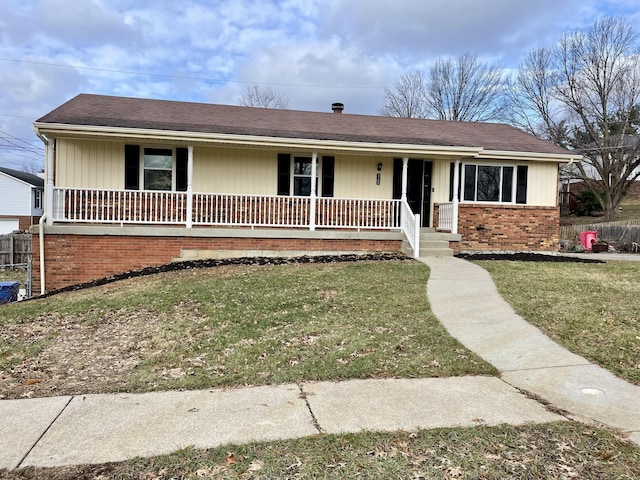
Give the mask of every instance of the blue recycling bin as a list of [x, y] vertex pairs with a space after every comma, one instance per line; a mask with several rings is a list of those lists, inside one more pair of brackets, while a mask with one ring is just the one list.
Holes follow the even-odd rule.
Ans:
[[19, 287], [20, 283], [16, 281], [8, 281], [6, 282], [0, 282], [0, 304], [4, 304], [17, 301], [19, 291]]

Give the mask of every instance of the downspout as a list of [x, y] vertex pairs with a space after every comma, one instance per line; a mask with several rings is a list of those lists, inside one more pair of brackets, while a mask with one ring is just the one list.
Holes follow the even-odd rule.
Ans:
[[45, 284], [45, 269], [44, 246], [44, 222], [46, 219], [47, 214], [45, 210], [39, 221], [39, 245], [40, 267], [40, 294], [42, 295], [46, 293]]
[[[47, 189], [44, 193], [44, 211], [39, 221], [39, 245], [40, 267], [40, 294], [42, 295], [46, 293], [45, 284], [45, 268], [44, 245], [44, 223], [47, 218], [47, 214], [50, 207], [49, 202], [49, 197], [46, 193]], [[45, 145], [45, 179], [48, 179], [49, 175], [49, 167], [48, 163], [49, 155], [50, 143], [46, 136], [40, 133], [36, 126], [34, 129], [36, 134]]]

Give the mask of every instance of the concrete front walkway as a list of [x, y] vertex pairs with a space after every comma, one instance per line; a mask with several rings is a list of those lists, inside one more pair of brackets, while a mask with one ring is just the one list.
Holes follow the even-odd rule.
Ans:
[[640, 446], [640, 388], [616, 377], [603, 368], [594, 365], [553, 342], [539, 330], [517, 315], [499, 294], [488, 272], [474, 264], [457, 258], [431, 257], [422, 259], [431, 269], [427, 290], [432, 311], [450, 333], [468, 348], [496, 367], [501, 373], [501, 378], [514, 387], [530, 392], [559, 409], [566, 411], [568, 416], [581, 421], [594, 422], [620, 430], [628, 435], [631, 440]]
[[[202, 448], [261, 440], [289, 439], [326, 433], [408, 430], [438, 427], [538, 423], [574, 418], [583, 421], [600, 423], [629, 433], [631, 439], [640, 445], [640, 388], [629, 384], [560, 347], [516, 314], [498, 294], [488, 273], [470, 262], [450, 257], [421, 259], [432, 268], [427, 291], [433, 311], [453, 336], [500, 370], [501, 377], [467, 377], [371, 380], [293, 384], [238, 389], [70, 396], [0, 401], [0, 468], [14, 469], [23, 466], [52, 466], [119, 461], [139, 456], [152, 456], [171, 452], [189, 446]], [[556, 409], [545, 408], [547, 401]], [[522, 389], [535, 395], [524, 395]]]

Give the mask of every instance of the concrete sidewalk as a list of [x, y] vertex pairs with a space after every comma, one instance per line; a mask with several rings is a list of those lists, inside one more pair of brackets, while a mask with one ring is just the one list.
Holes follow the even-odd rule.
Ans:
[[230, 443], [297, 438], [325, 433], [409, 430], [438, 427], [538, 423], [564, 419], [495, 377], [452, 377], [424, 379], [356, 380], [340, 382], [322, 382], [221, 390], [93, 395], [0, 401], [0, 437], [3, 443], [0, 453], [0, 468], [11, 469], [24, 466], [53, 466], [120, 461], [139, 456], [152, 456], [172, 452], [188, 446], [208, 448]]
[[566, 419], [519, 391], [526, 390], [566, 412], [567, 417], [603, 424], [627, 432], [632, 440], [640, 445], [640, 388], [627, 383], [559, 346], [516, 314], [499, 295], [488, 273], [470, 262], [450, 257], [422, 259], [432, 270], [426, 291], [433, 311], [453, 336], [501, 371], [501, 377], [465, 377], [410, 379], [360, 380], [280, 385], [238, 389], [73, 396], [0, 401], [0, 468], [11, 469], [24, 466], [52, 466], [119, 461], [139, 456], [152, 456], [171, 452], [189, 446], [208, 448], [230, 443], [296, 438], [326, 433], [408, 430], [438, 427], [538, 423]]
[[640, 446], [640, 388], [616, 377], [603, 368], [594, 365], [553, 342], [539, 330], [517, 315], [499, 294], [488, 272], [476, 265], [457, 258], [431, 257], [422, 259], [431, 269], [427, 291], [432, 311], [450, 333], [468, 348], [496, 367], [501, 373], [501, 378], [516, 388], [530, 392], [560, 409], [568, 412], [568, 416], [581, 421], [594, 422], [620, 430], [628, 435], [631, 440]]

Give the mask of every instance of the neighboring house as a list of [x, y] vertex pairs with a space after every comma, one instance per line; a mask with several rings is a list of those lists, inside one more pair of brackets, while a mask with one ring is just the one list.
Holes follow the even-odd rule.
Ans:
[[[120, 272], [182, 259], [252, 255], [288, 255], [345, 252], [406, 251], [414, 256], [455, 251], [557, 251], [559, 217], [557, 184], [559, 165], [581, 157], [504, 124], [454, 122], [342, 114], [343, 104], [333, 104], [333, 114], [102, 96], [85, 94], [75, 97], [35, 122], [35, 130], [46, 145], [46, 225], [44, 232], [46, 291]], [[39, 254], [34, 255], [34, 285], [38, 285]]]
[[43, 179], [35, 175], [3, 167], [0, 167], [0, 234], [10, 233], [17, 230], [27, 230], [31, 225], [36, 224], [43, 213], [44, 192], [43, 187], [44, 183]]

